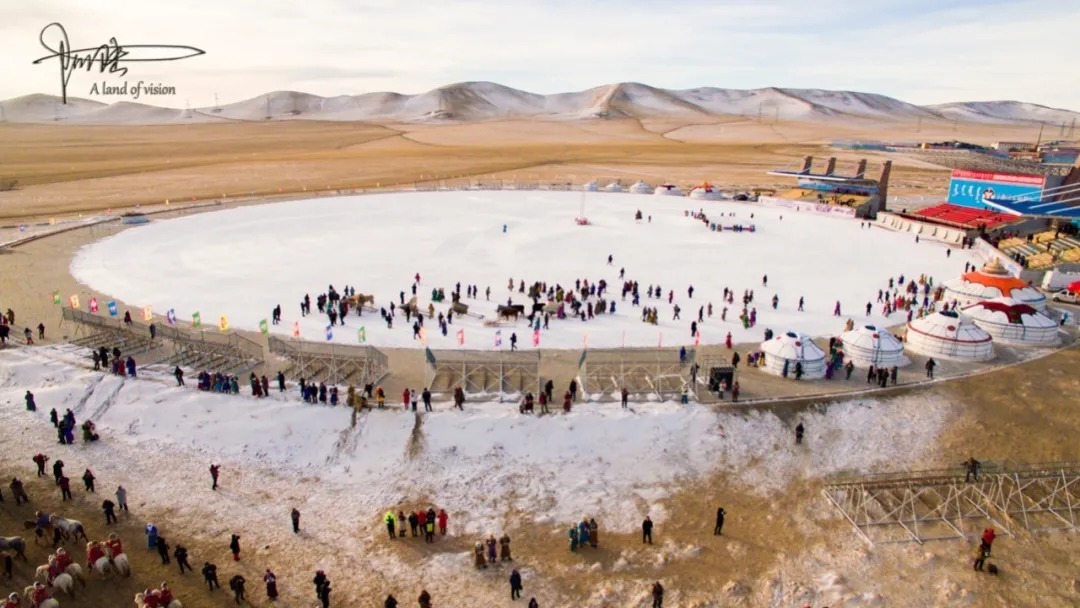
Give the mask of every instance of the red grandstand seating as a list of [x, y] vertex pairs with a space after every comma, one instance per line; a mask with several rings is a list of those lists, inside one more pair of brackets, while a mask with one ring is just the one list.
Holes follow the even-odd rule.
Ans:
[[976, 228], [980, 226], [992, 227], [1017, 221], [1017, 216], [944, 203], [937, 205], [915, 211], [914, 216], [929, 220], [935, 220], [969, 228]]

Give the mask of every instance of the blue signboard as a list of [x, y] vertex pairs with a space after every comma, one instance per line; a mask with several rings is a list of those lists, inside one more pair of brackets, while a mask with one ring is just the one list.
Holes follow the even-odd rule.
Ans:
[[947, 203], [982, 209], [989, 207], [991, 202], [1006, 202], [1019, 200], [1028, 201], [1037, 201], [1041, 198], [1042, 187], [1037, 185], [994, 183], [980, 180], [955, 178], [951, 180]]

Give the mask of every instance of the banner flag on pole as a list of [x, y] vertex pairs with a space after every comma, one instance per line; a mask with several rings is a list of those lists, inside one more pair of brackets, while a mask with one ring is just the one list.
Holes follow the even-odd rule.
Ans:
[[624, 329], [622, 332], [622, 347], [625, 348], [625, 333], [626, 333]]
[[495, 331], [494, 345], [499, 348], [502, 344], [502, 336], [501, 329]]
[[588, 333], [584, 331], [583, 340], [583, 344], [585, 349], [589, 348], [588, 347]]
[[332, 341], [333, 337], [333, 332], [332, 325], [327, 325], [325, 329], [326, 340], [328, 341]]
[[427, 362], [432, 366], [436, 365], [436, 359], [433, 353], [429, 348], [425, 348], [425, 357]]
[[152, 310], [152, 306], [146, 306], [142, 308], [143, 316], [143, 321], [152, 321], [153, 317]]
[[366, 328], [362, 325], [358, 330], [358, 342], [362, 344], [366, 342]]
[[171, 325], [176, 323], [176, 315], [174, 309], [169, 309], [166, 313], [166, 322]]
[[538, 330], [534, 330], [533, 335], [533, 345], [534, 347], [538, 347], [540, 343], [540, 331]]
[[201, 327], [201, 315], [197, 310], [192, 316], [192, 324], [193, 328], [197, 328]]
[[107, 310], [108, 308], [109, 315], [114, 317], [118, 316], [118, 307], [115, 301], [110, 301], [107, 305]]
[[80, 306], [79, 298], [77, 294], [74, 294], [68, 299], [72, 309], [78, 309]]
[[61, 304], [62, 299], [60, 290], [54, 290], [53, 295], [53, 303], [56, 304]]
[[458, 342], [460, 346], [464, 346], [465, 342], [465, 334], [464, 329], [458, 329], [457, 334]]
[[91, 313], [97, 313], [99, 308], [98, 303], [96, 297], [92, 297], [89, 302], [89, 309]]
[[426, 345], [427, 344], [426, 337], [426, 329], [424, 328], [420, 328], [419, 333], [420, 340], [422, 344]]
[[223, 315], [219, 319], [219, 328], [220, 332], [224, 333], [228, 331], [229, 327], [227, 316]]
[[259, 323], [259, 328], [262, 334], [268, 335], [269, 331], [269, 327], [267, 319], [262, 319]]
[[300, 326], [299, 321], [294, 321], [293, 329], [292, 332], [292, 336], [295, 338], [299, 338], [301, 334], [300, 331]]
[[659, 348], [662, 348], [662, 332], [659, 332], [658, 345]]
[[694, 345], [697, 346], [700, 344], [700, 340], [701, 336], [700, 330], [695, 333]]
[[579, 360], [578, 366], [579, 370], [584, 364], [586, 360], [587, 356], [587, 350], [583, 350], [581, 356]]

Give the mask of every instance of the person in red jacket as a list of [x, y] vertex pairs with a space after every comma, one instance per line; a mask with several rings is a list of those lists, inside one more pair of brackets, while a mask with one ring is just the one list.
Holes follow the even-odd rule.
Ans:
[[437, 515], [437, 519], [440, 532], [441, 535], [446, 535], [447, 533], [448, 514], [442, 509], [440, 509]]
[[159, 598], [160, 604], [162, 608], [166, 608], [174, 599], [173, 593], [167, 584], [168, 583], [162, 582], [159, 592], [160, 594]]
[[64, 572], [58, 561], [55, 557], [50, 557], [48, 564], [48, 581], [51, 585], [56, 577]]
[[32, 608], [37, 608], [49, 598], [48, 590], [44, 585], [37, 581], [34, 586], [32, 597]]
[[88, 548], [87, 552], [88, 564], [88, 568], [93, 568], [94, 564], [100, 559], [106, 555], [99, 542], [93, 540]]
[[422, 510], [418, 510], [417, 512], [418, 526], [422, 532], [425, 528], [426, 524], [427, 516], [426, 512]]
[[570, 412], [571, 410], [572, 396], [570, 392], [571, 391], [567, 391], [564, 396], [564, 402], [563, 407], [565, 412]]
[[403, 401], [403, 405], [404, 409], [408, 410], [409, 406], [410, 398], [410, 392], [408, 388], [405, 388], [402, 395]]
[[116, 533], [111, 533], [107, 541], [105, 542], [106, 546], [111, 554], [110, 557], [114, 559], [123, 553], [122, 541]]
[[67, 476], [62, 476], [58, 483], [62, 493], [62, 500], [66, 501], [73, 498], [70, 489], [70, 480]]
[[982, 540], [986, 547], [988, 555], [989, 553], [993, 542], [996, 537], [996, 533], [994, 529], [988, 528], [983, 531]]
[[20, 608], [21, 604], [18, 594], [13, 592], [7, 598], [2, 608]]
[[146, 589], [143, 595], [143, 604], [144, 608], [163, 608], [163, 605], [160, 600], [160, 595], [156, 590]]
[[60, 572], [65, 572], [67, 569], [73, 562], [71, 555], [62, 548], [57, 549], [55, 558]]

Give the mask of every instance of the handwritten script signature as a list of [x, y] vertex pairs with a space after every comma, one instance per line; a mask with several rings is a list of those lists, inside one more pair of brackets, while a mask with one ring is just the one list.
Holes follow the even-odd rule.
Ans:
[[[190, 46], [174, 45], [120, 45], [114, 37], [110, 38], [107, 44], [80, 49], [72, 49], [65, 28], [59, 23], [54, 22], [44, 27], [39, 36], [42, 46], [52, 53], [31, 62], [35, 65], [55, 58], [59, 59], [61, 82], [62, 102], [66, 104], [68, 83], [73, 72], [80, 69], [84, 69], [89, 72], [99, 63], [99, 72], [125, 76], [128, 69], [120, 63], [138, 62], [174, 61], [205, 54], [205, 51]], [[54, 46], [50, 46], [51, 39]]]

